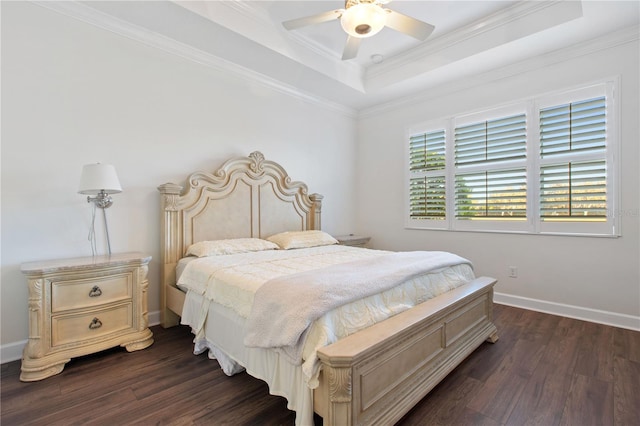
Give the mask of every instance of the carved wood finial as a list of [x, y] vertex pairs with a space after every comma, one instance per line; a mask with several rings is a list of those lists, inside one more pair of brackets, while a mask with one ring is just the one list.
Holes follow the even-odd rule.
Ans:
[[249, 157], [252, 161], [249, 165], [250, 170], [255, 173], [260, 174], [264, 172], [263, 168], [264, 156], [261, 152], [257, 151], [255, 151], [251, 153], [250, 152]]
[[170, 183], [166, 183], [157, 187], [158, 191], [162, 194], [162, 206], [165, 211], [178, 211], [178, 198], [183, 188], [181, 185]]
[[164, 194], [174, 194], [179, 195], [181, 192], [183, 188], [181, 185], [179, 185], [171, 183], [164, 183], [166, 184], [159, 185], [157, 189], [158, 189], [158, 191]]

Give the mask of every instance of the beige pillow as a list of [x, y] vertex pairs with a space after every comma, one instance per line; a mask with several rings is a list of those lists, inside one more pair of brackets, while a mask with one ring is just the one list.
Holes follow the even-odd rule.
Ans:
[[317, 230], [310, 230], [308, 231], [303, 231], [285, 232], [273, 235], [267, 238], [267, 240], [276, 244], [282, 249], [285, 250], [299, 248], [305, 248], [328, 245], [337, 244], [338, 242], [335, 238], [325, 232]]
[[255, 238], [240, 238], [236, 239], [228, 239], [208, 241], [202, 241], [191, 245], [187, 250], [187, 255], [202, 257], [233, 254], [276, 249], [280, 248], [275, 243], [261, 239]]

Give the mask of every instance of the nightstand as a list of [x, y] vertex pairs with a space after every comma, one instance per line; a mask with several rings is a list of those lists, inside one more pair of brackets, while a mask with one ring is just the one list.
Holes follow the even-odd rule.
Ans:
[[148, 285], [147, 274], [151, 257], [138, 253], [125, 253], [111, 255], [25, 263], [21, 269], [28, 279], [29, 338], [23, 352], [20, 381], [36, 381], [60, 373], [71, 358], [89, 354], [119, 345], [125, 347], [128, 352], [144, 349], [153, 343], [152, 333], [148, 327], [147, 294]]
[[343, 245], [359, 247], [365, 247], [369, 241], [370, 237], [356, 235], [352, 234], [348, 234], [350, 235], [345, 235], [333, 237], [338, 240], [339, 244]]

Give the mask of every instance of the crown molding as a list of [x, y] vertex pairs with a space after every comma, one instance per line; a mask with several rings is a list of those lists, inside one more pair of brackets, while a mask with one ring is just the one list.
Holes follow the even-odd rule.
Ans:
[[146, 45], [231, 75], [239, 79], [260, 85], [300, 100], [354, 118], [358, 117], [356, 110], [302, 91], [295, 87], [247, 68], [147, 29], [123, 20], [76, 1], [52, 2], [39, 0], [32, 3], [48, 9]]
[[544, 54], [517, 62], [507, 66], [503, 66], [469, 77], [454, 80], [447, 83], [426, 89], [412, 95], [380, 104], [360, 110], [359, 117], [364, 118], [386, 113], [402, 108], [414, 106], [420, 103], [446, 95], [468, 90], [476, 87], [545, 67], [577, 58], [640, 40], [640, 26], [634, 25], [597, 38], [585, 41]]
[[365, 72], [364, 68], [355, 63], [347, 61], [342, 61], [338, 55], [328, 47], [295, 31], [286, 31], [283, 26], [274, 25], [269, 15], [265, 13], [265, 9], [255, 6], [256, 2], [248, 2], [241, 0], [233, 0], [221, 2], [215, 2], [215, 14], [205, 6], [205, 2], [175, 2], [176, 4], [249, 39], [253, 40], [278, 53], [308, 68], [321, 73], [364, 94], [362, 78]]
[[[273, 24], [269, 18], [264, 12], [264, 10], [253, 6], [251, 2], [247, 2], [242, 0], [232, 0], [224, 3], [226, 6], [240, 14], [260, 24], [265, 32], [273, 28]], [[285, 31], [288, 37], [308, 50], [330, 61], [336, 61], [336, 54], [328, 48], [315, 41], [311, 40], [307, 37], [302, 36], [294, 32]], [[363, 71], [360, 66], [355, 65], [359, 72]], [[353, 64], [344, 64], [348, 67], [353, 67]]]
[[[386, 102], [382, 100], [371, 107], [353, 108], [329, 100], [232, 62], [150, 30], [120, 19], [77, 1], [52, 2], [46, 1], [34, 1], [33, 3], [43, 7], [163, 51], [231, 75], [239, 79], [266, 87], [308, 103], [354, 118], [371, 116], [418, 103], [444, 95], [467, 89], [549, 65], [632, 41], [638, 40], [638, 26], [621, 30], [589, 41], [583, 42], [545, 54], [477, 74], [424, 88], [417, 92]], [[487, 31], [487, 25], [481, 25], [477, 22], [456, 35], [439, 37], [437, 49], [444, 49], [476, 34], [480, 31]], [[558, 3], [556, 0], [532, 6], [516, 4], [511, 11], [512, 20], [516, 20], [525, 15], [539, 11]], [[254, 7], [238, 0], [234, 0], [227, 6], [255, 20], [268, 20], [266, 16], [261, 17]], [[412, 55], [429, 55], [431, 51], [415, 49], [407, 57], [414, 58], [410, 60], [403, 57], [402, 61], [420, 61]], [[500, 12], [489, 18], [498, 26]]]
[[[442, 52], [453, 52], [457, 49], [465, 49], [465, 42], [477, 40], [485, 40], [485, 50], [528, 35], [526, 34], [516, 35], [524, 28], [531, 25], [532, 20], [537, 23], [546, 27], [556, 25], [547, 19], [535, 19], [541, 15], [552, 16], [555, 21], [559, 19], [563, 22], [582, 16], [582, 7], [579, 1], [568, 2], [563, 0], [548, 0], [544, 1], [523, 1], [501, 10], [449, 33], [443, 35], [386, 60], [380, 64], [370, 66], [365, 73], [366, 87], [370, 90], [371, 86], [382, 87], [398, 80], [398, 76], [420, 64], [421, 72], [427, 72], [440, 66], [447, 65], [441, 61], [455, 61]], [[511, 34], [516, 37], [508, 40], [504, 40], [504, 34]], [[439, 58], [440, 63], [434, 63], [433, 58]], [[533, 32], [540, 31], [536, 27]]]

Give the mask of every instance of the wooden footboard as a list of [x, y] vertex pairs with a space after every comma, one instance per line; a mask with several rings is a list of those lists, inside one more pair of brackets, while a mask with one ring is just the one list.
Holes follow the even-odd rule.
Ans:
[[485, 340], [497, 341], [497, 331], [492, 322], [492, 307], [494, 278], [481, 277], [468, 284], [423, 303], [416, 307], [359, 332], [318, 351], [318, 355], [323, 364], [319, 387], [314, 392], [314, 410], [323, 417], [325, 425], [351, 425], [394, 424]]

